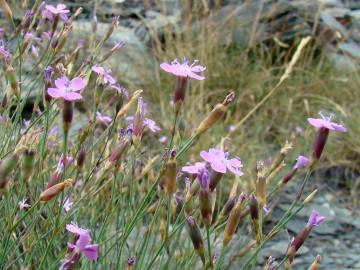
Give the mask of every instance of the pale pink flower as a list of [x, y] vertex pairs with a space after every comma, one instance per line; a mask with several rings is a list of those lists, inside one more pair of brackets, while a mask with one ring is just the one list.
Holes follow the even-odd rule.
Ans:
[[71, 198], [66, 198], [64, 202], [63, 208], [66, 214], [69, 210], [70, 210], [73, 204], [73, 202], [69, 199]]
[[297, 161], [295, 165], [294, 164], [294, 169], [299, 169], [307, 167], [309, 163], [309, 159], [307, 157], [300, 155], [297, 159]]
[[97, 258], [98, 246], [97, 244], [90, 244], [91, 239], [89, 230], [83, 229], [74, 224], [70, 224], [66, 225], [66, 230], [79, 236], [75, 244], [70, 242], [67, 243], [68, 249], [68, 251], [72, 252], [76, 251], [80, 252], [90, 260], [96, 260]]
[[[148, 118], [144, 118], [143, 122], [143, 126], [148, 128], [151, 131], [155, 133], [161, 130], [161, 129], [156, 123], [154, 120]], [[129, 123], [129, 125], [127, 129], [133, 129], [133, 126], [134, 116], [129, 116], [124, 119]]]
[[107, 116], [108, 115], [103, 115], [99, 112], [97, 110], [96, 115], [96, 120], [100, 123], [104, 124], [106, 126], [112, 121], [111, 117]]
[[[64, 167], [64, 157], [62, 153], [61, 155], [58, 162], [56, 170], [56, 172], [59, 176], [63, 171]], [[73, 157], [69, 156], [67, 156], [66, 159], [66, 167], [70, 166], [71, 165], [73, 161]]]
[[324, 116], [320, 111], [319, 116], [320, 114], [321, 118], [308, 118], [308, 122], [313, 126], [319, 128], [323, 128], [339, 132], [345, 132], [348, 130], [343, 125], [336, 123], [332, 122], [333, 115], [327, 116], [329, 117]]
[[25, 197], [23, 200], [19, 201], [19, 202], [18, 204], [20, 209], [22, 210], [31, 208], [31, 205], [27, 203], [26, 204], [27, 200]]
[[203, 151], [200, 152], [200, 156], [206, 161], [209, 162], [210, 165], [213, 170], [220, 173], [226, 173], [228, 169], [230, 171], [234, 174], [238, 176], [244, 175], [241, 169], [243, 166], [241, 161], [240, 158], [236, 157], [237, 158], [228, 159], [228, 153], [220, 149], [210, 148], [209, 152]]
[[162, 136], [158, 139], [160, 143], [165, 144], [167, 142], [168, 138], [166, 136]]
[[116, 83], [116, 81], [112, 75], [112, 73], [111, 69], [106, 69], [103, 67], [94, 65], [92, 68], [92, 72], [93, 71], [99, 75], [100, 75], [101, 80], [105, 83], [103, 84], [108, 84], [112, 85]]
[[39, 48], [37, 46], [33, 45], [31, 45], [31, 54], [36, 58], [40, 57], [39, 56]]
[[167, 63], [162, 63], [160, 66], [163, 70], [176, 76], [183, 77], [189, 77], [198, 80], [204, 80], [205, 78], [206, 77], [196, 74], [203, 71], [207, 68], [206, 67], [199, 65], [197, 65], [198, 61], [194, 61], [189, 67], [189, 62], [185, 59], [181, 64], [177, 59], [176, 59], [169, 64]]
[[325, 221], [326, 218], [324, 216], [320, 216], [320, 215], [316, 210], [312, 210], [312, 211], [309, 218], [307, 225], [307, 226], [312, 227], [317, 226], [324, 221]]
[[56, 98], [62, 98], [68, 101], [73, 101], [82, 99], [82, 95], [77, 92], [85, 88], [86, 84], [85, 80], [79, 77], [75, 77], [70, 82], [69, 79], [65, 76], [62, 77], [55, 80], [55, 84], [56, 88], [48, 88], [47, 92], [51, 97]]
[[182, 171], [191, 174], [198, 174], [207, 167], [205, 162], [196, 162], [192, 165], [187, 165], [183, 167], [182, 166]]
[[[68, 19], [67, 15], [65, 15], [71, 11], [69, 10], [68, 10], [65, 4], [60, 4], [62, 3], [56, 5], [56, 7], [52, 5], [46, 5], [44, 11], [43, 16], [47, 17], [49, 20], [53, 20], [54, 19], [51, 15], [59, 16], [63, 21], [67, 21]], [[47, 14], [46, 12], [47, 10]]]
[[0, 40], [0, 59], [1, 59], [9, 60], [11, 57], [11, 53], [7, 50], [9, 49], [5, 48], [5, 45], [3, 40]]

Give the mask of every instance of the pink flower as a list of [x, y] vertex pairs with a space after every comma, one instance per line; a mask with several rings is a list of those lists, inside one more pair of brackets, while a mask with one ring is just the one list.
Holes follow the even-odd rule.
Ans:
[[69, 210], [70, 210], [73, 204], [73, 202], [69, 199], [71, 198], [66, 198], [64, 202], [63, 208], [66, 214]]
[[73, 101], [82, 99], [82, 98], [81, 94], [77, 93], [79, 91], [85, 88], [86, 84], [85, 80], [79, 77], [75, 77], [70, 82], [69, 79], [65, 76], [62, 77], [55, 80], [55, 84], [56, 88], [48, 88], [47, 92], [51, 97], [56, 98], [62, 98], [68, 101]]
[[[161, 129], [156, 123], [154, 120], [148, 118], [144, 118], [143, 122], [143, 126], [148, 128], [151, 131], [155, 133], [156, 132], [160, 131]], [[129, 125], [127, 129], [133, 129], [133, 126], [134, 116], [129, 116], [125, 119], [129, 124]]]
[[168, 138], [166, 136], [162, 136], [158, 139], [160, 143], [165, 144], [167, 142]]
[[107, 116], [108, 115], [103, 115], [99, 112], [96, 112], [96, 120], [101, 123], [105, 125], [106, 126], [112, 121], [111, 117]]
[[109, 85], [110, 89], [115, 90], [118, 94], [123, 96], [126, 99], [130, 98], [129, 97], [128, 91], [125, 88], [118, 84], [113, 84]]
[[[57, 4], [57, 6], [56, 7], [52, 5], [46, 5], [45, 8], [43, 15], [43, 16], [45, 15], [48, 19], [53, 20], [53, 18], [49, 15], [59, 15], [60, 17], [63, 21], [67, 21], [68, 19], [67, 15], [65, 15], [71, 11], [67, 9], [66, 10], [66, 5], [62, 4]], [[45, 12], [48, 11], [48, 13]]]
[[205, 190], [209, 189], [210, 179], [210, 175], [209, 171], [205, 168], [198, 172], [197, 176], [201, 189]]
[[312, 210], [312, 211], [309, 218], [307, 225], [307, 226], [312, 227], [317, 226], [324, 221], [325, 221], [326, 218], [324, 216], [320, 216], [320, 215], [316, 210]]
[[96, 73], [101, 76], [101, 78], [104, 83], [104, 84], [108, 84], [112, 85], [116, 83], [116, 80], [112, 77], [112, 73], [111, 69], [106, 69], [103, 67], [94, 65], [92, 68], [92, 72], [93, 71]]
[[39, 48], [37, 46], [33, 45], [31, 45], [31, 52], [34, 57], [37, 58], [39, 57]]
[[300, 155], [297, 159], [297, 161], [295, 165], [294, 164], [294, 169], [299, 169], [307, 167], [309, 163], [309, 159], [307, 157]]
[[226, 173], [228, 169], [230, 171], [234, 174], [238, 176], [244, 175], [241, 169], [243, 166], [241, 160], [237, 157], [232, 159], [228, 159], [228, 153], [225, 153], [223, 150], [219, 149], [212, 148], [208, 151], [210, 152], [202, 151], [200, 152], [200, 156], [206, 161], [210, 163], [211, 168], [215, 171], [221, 173]]
[[192, 165], [189, 165], [182, 167], [182, 171], [191, 174], [198, 174], [207, 167], [205, 162], [196, 162]]
[[320, 114], [321, 118], [308, 118], [308, 122], [313, 126], [319, 128], [323, 128], [339, 132], [345, 132], [348, 130], [343, 125], [332, 122], [331, 121], [333, 117], [333, 115], [328, 116], [330, 117], [325, 117], [320, 111], [319, 116]]
[[5, 48], [4, 41], [2, 40], [0, 40], [0, 59], [2, 59], [9, 60], [11, 57], [11, 55], [9, 51]]
[[75, 244], [68, 242], [67, 244], [69, 253], [70, 252], [80, 252], [90, 260], [96, 260], [97, 258], [98, 245], [96, 244], [89, 244], [91, 240], [90, 234], [89, 230], [83, 229], [73, 224], [69, 224], [67, 225], [66, 226], [66, 230], [77, 235], [79, 237], [78, 238]]
[[169, 64], [167, 63], [162, 63], [160, 66], [163, 70], [176, 76], [183, 77], [189, 77], [198, 80], [203, 80], [206, 78], [197, 74], [198, 73], [203, 71], [207, 68], [205, 67], [200, 65], [196, 65], [199, 61], [195, 61], [190, 65], [190, 67], [188, 62], [185, 58], [182, 64], [177, 59], [176, 59]]
[[[64, 157], [62, 153], [61, 155], [58, 162], [56, 172], [57, 174], [61, 174], [63, 172], [64, 166]], [[70, 166], [71, 165], [73, 161], [73, 157], [69, 156], [67, 156], [66, 159], [66, 167]]]

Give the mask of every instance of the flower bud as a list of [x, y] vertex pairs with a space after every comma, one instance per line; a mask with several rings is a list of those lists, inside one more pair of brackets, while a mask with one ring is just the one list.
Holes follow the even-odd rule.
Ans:
[[204, 245], [199, 227], [198, 226], [192, 216], [188, 216], [187, 219], [187, 230], [189, 234], [195, 250], [196, 252], [200, 257], [204, 265], [205, 263], [205, 254]]
[[86, 152], [84, 148], [82, 147], [79, 151], [77, 157], [77, 166], [79, 171], [81, 171], [82, 168], [84, 164], [86, 156]]
[[31, 150], [27, 150], [27, 149], [23, 152], [22, 169], [22, 176], [24, 180], [26, 180], [30, 177], [32, 170], [33, 169], [35, 152]]
[[259, 208], [263, 208], [265, 206], [266, 202], [266, 186], [265, 169], [264, 164], [262, 161], [257, 164], [257, 172], [256, 191], [257, 199], [259, 203]]
[[41, 193], [39, 197], [39, 200], [43, 202], [46, 202], [52, 199], [59, 194], [67, 187], [73, 186], [72, 185], [73, 181], [70, 179], [69, 179], [62, 182], [52, 186]]
[[316, 161], [320, 159], [322, 153], [326, 143], [329, 133], [329, 129], [325, 128], [321, 127], [323, 128], [319, 128], [314, 141], [313, 148], [312, 157], [314, 161]]
[[64, 133], [67, 134], [70, 128], [72, 122], [73, 116], [73, 103], [69, 101], [65, 100], [63, 100], [62, 107], [62, 113], [63, 123]]
[[97, 32], [97, 26], [98, 22], [96, 14], [92, 17], [92, 32], [95, 33]]
[[121, 158], [123, 154], [124, 154], [128, 147], [130, 143], [129, 139], [125, 138], [120, 142], [120, 143], [112, 152], [109, 157], [109, 161], [113, 163], [117, 163]]
[[238, 199], [234, 207], [230, 213], [223, 235], [223, 245], [226, 247], [232, 238], [237, 228], [240, 221], [241, 214], [243, 203], [245, 199], [245, 198], [244, 194], [241, 194]]
[[291, 180], [296, 173], [297, 172], [297, 168], [293, 168], [288, 174], [286, 174], [278, 184], [278, 186], [282, 188], [284, 185], [285, 187], [285, 184]]
[[132, 105], [133, 104], [138, 100], [138, 98], [142, 92], [142, 90], [138, 90], [134, 92], [134, 93], [128, 102], [119, 110], [117, 114], [117, 118], [119, 118], [125, 115]]
[[138, 105], [137, 110], [134, 116], [133, 127], [133, 141], [135, 145], [138, 145], [140, 142], [144, 129], [145, 109], [145, 105], [142, 99], [142, 97], [139, 97], [138, 100]]
[[215, 191], [213, 190], [215, 189], [217, 185], [220, 181], [223, 175], [223, 173], [215, 172], [217, 171], [212, 170], [210, 177], [210, 180], [209, 187], [211, 191]]
[[226, 112], [227, 106], [234, 98], [235, 94], [232, 91], [225, 99], [222, 103], [217, 104], [214, 108], [200, 124], [196, 131], [195, 130], [195, 135], [199, 136], [200, 135], [202, 134], [214, 125], [223, 115]]
[[272, 163], [269, 170], [269, 175], [272, 172], [282, 163], [286, 156], [292, 148], [292, 143], [290, 143], [287, 141], [286, 141], [284, 146], [283, 146], [278, 154]]
[[3, 160], [2, 161], [0, 165], [0, 178], [6, 178], [12, 171], [16, 166], [18, 161], [18, 156], [17, 154], [13, 154], [8, 157], [7, 157]]
[[318, 189], [316, 189], [308, 195], [304, 200], [303, 203], [306, 204], [310, 203], [313, 199], [317, 193], [318, 191]]
[[319, 266], [321, 258], [320, 255], [317, 255], [317, 256], [314, 261], [309, 267], [307, 270], [317, 270]]
[[132, 256], [130, 257], [128, 257], [127, 260], [126, 268], [124, 269], [129, 270], [133, 269], [133, 265], [134, 266], [136, 262], [136, 258]]
[[7, 65], [7, 66], [5, 70], [5, 75], [9, 83], [11, 92], [9, 95], [13, 94], [18, 98], [20, 98], [20, 93], [19, 82], [17, 78], [16, 73], [14, 69], [11, 65]]
[[165, 165], [165, 169], [166, 185], [167, 192], [170, 194], [172, 194], [175, 192], [176, 188], [176, 172], [177, 164], [175, 156], [176, 156], [176, 151], [173, 150], [171, 153], [171, 156], [169, 160]]
[[176, 85], [174, 93], [174, 100], [175, 110], [177, 114], [180, 110], [181, 106], [184, 101], [186, 93], [188, 86], [188, 77], [177, 76]]
[[256, 198], [252, 193], [249, 198], [249, 206], [251, 219], [253, 228], [256, 238], [257, 243], [260, 243], [262, 237], [260, 232], [259, 215], [259, 206], [258, 202]]

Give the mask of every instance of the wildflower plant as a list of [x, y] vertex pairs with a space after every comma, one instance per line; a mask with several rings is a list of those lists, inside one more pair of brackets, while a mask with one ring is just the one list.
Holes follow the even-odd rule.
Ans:
[[[37, 0], [25, 10], [23, 19], [19, 24], [14, 21], [11, 5], [4, 0], [0, 3], [12, 33], [3, 32], [0, 43], [0, 57], [3, 79], [7, 87], [1, 91], [0, 129], [0, 210], [3, 232], [0, 236], [0, 266], [4, 269], [229, 269], [236, 260], [240, 260], [241, 269], [249, 269], [256, 264], [258, 256], [266, 244], [315, 196], [315, 191], [303, 200], [304, 188], [324, 149], [330, 130], [345, 132], [345, 127], [325, 119], [308, 119], [309, 123], [318, 129], [311, 160], [301, 155], [286, 176], [281, 176], [284, 161], [293, 149], [289, 142], [272, 159], [272, 164], [267, 166], [262, 162], [258, 162], [255, 189], [239, 192], [236, 185], [224, 201], [226, 180], [240, 181], [252, 164], [243, 164], [239, 149], [228, 149], [220, 142], [194, 154], [196, 161], [191, 163], [186, 154], [229, 112], [229, 107], [236, 98], [233, 90], [217, 102], [194, 128], [189, 128], [189, 137], [180, 137], [177, 125], [186, 109], [186, 97], [189, 82], [196, 84], [205, 79], [206, 67], [195, 61], [191, 66], [187, 60], [160, 64], [160, 69], [174, 76], [174, 114], [166, 117], [173, 119], [170, 131], [163, 124], [167, 119], [152, 119], [151, 105], [146, 103], [146, 91], [156, 91], [152, 89], [126, 91], [105, 61], [115, 55], [119, 49], [127, 49], [121, 40], [109, 51], [104, 48], [118, 24], [118, 18], [114, 18], [106, 33], [102, 37], [97, 36], [97, 18], [93, 19], [92, 35], [82, 42], [72, 42], [70, 38], [75, 20], [82, 12], [81, 8], [73, 11], [63, 3], [53, 5]], [[293, 203], [270, 231], [264, 231], [267, 208], [274, 203], [273, 198], [296, 174], [307, 171], [297, 194], [293, 195]], [[308, 222], [289, 245], [282, 258], [270, 258], [264, 269], [276, 269], [285, 264], [290, 266], [297, 251], [310, 235], [312, 228], [325, 220], [314, 210]], [[235, 234], [242, 238], [243, 228], [251, 228], [250, 238], [243, 247], [245, 256], [232, 255], [229, 247], [236, 241]], [[39, 93], [29, 119], [24, 119], [23, 112], [26, 103], [33, 92]], [[87, 109], [83, 115], [75, 108], [82, 103]], [[309, 269], [315, 269], [320, 262], [318, 257]], [[104, 93], [106, 89], [113, 90], [109, 100]], [[32, 64], [30, 70], [25, 70], [23, 62]], [[284, 74], [289, 77], [292, 66]]]

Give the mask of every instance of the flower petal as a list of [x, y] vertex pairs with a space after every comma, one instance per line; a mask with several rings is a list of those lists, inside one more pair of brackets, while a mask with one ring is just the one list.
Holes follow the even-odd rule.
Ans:
[[74, 92], [70, 92], [68, 93], [64, 93], [64, 94], [63, 98], [68, 101], [72, 101], [81, 100], [82, 98], [82, 96], [78, 93]]
[[85, 248], [89, 243], [91, 239], [90, 235], [87, 233], [83, 233], [85, 234], [80, 234], [78, 240], [76, 242], [76, 247], [80, 249], [81, 250]]
[[346, 132], [347, 130], [347, 128], [340, 124], [332, 123], [331, 124], [335, 131], [342, 132]]
[[308, 122], [313, 126], [318, 128], [322, 128], [323, 127], [331, 130], [335, 130], [334, 129], [331, 124], [330, 122], [320, 118], [308, 118]]
[[48, 88], [47, 92], [51, 97], [55, 98], [59, 98], [64, 96], [64, 91], [61, 90], [57, 88]]
[[213, 170], [220, 173], [226, 173], [227, 170], [225, 164], [224, 164], [220, 162], [211, 162], [210, 165]]
[[191, 66], [191, 71], [194, 72], [201, 72], [207, 69], [206, 68], [205, 66], [197, 65], [192, 67]]
[[69, 84], [69, 81], [67, 77], [66, 76], [62, 76], [64, 77], [61, 77], [55, 80], [55, 83], [56, 87], [62, 90], [65, 90], [66, 89], [68, 84]]
[[82, 89], [86, 86], [86, 81], [83, 79], [79, 77], [74, 77], [76, 78], [73, 78], [70, 84], [71, 89], [74, 91], [78, 91]]
[[205, 151], [201, 151], [200, 154], [201, 157], [206, 161], [210, 163], [217, 162], [219, 161], [218, 157], [215, 155], [211, 153]]
[[206, 78], [203, 76], [201, 76], [191, 71], [190, 71], [186, 74], [188, 74], [188, 76], [194, 79], [199, 80], [203, 80]]
[[90, 260], [96, 260], [97, 258], [98, 245], [96, 244], [91, 244], [93, 245], [88, 245], [83, 249], [81, 250], [84, 255]]

